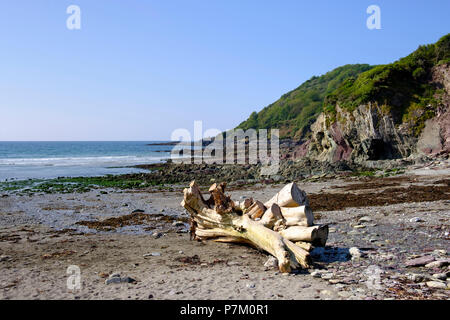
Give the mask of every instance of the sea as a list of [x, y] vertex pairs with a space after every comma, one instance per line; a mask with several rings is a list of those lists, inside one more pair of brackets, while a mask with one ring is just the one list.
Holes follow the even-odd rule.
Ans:
[[61, 177], [96, 176], [111, 174], [118, 174], [146, 172], [146, 170], [131, 167], [140, 164], [148, 164], [162, 162], [170, 158], [173, 146], [169, 142], [159, 141], [122, 141], [118, 142], [110, 141], [101, 141], [95, 142], [0, 142], [0, 181], [32, 179], [47, 179]]

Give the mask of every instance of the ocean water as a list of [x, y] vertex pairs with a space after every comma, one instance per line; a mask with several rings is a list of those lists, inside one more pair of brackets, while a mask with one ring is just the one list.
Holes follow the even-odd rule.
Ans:
[[140, 169], [127, 167], [132, 165], [155, 163], [168, 159], [173, 146], [169, 145], [147, 145], [154, 143], [162, 143], [162, 141], [116, 142], [0, 142], [0, 182], [9, 179], [24, 179], [84, 176], [94, 176], [110, 174], [120, 174], [146, 171]]

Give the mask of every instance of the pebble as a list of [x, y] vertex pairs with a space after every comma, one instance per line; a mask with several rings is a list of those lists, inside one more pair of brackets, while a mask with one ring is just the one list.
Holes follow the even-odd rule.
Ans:
[[446, 289], [447, 287], [447, 285], [445, 283], [437, 281], [430, 281], [426, 282], [426, 285], [431, 288], [442, 289]]
[[353, 228], [358, 229], [366, 228], [366, 226], [364, 225], [356, 225], [354, 226], [353, 227]]
[[446, 280], [447, 278], [447, 274], [445, 273], [436, 273], [438, 274], [433, 274], [432, 277], [439, 280]]
[[434, 261], [425, 265], [426, 268], [439, 268], [444, 266], [449, 263], [446, 261], [442, 261], [442, 260], [440, 261]]
[[325, 273], [321, 275], [321, 278], [327, 280], [329, 280], [333, 278], [334, 274], [332, 273]]
[[338, 295], [343, 298], [349, 298], [352, 294], [350, 292], [346, 291], [340, 291], [339, 293], [338, 291]]
[[364, 254], [361, 251], [361, 250], [356, 247], [351, 247], [349, 250], [349, 252], [353, 259], [354, 258], [359, 258]]
[[311, 276], [315, 278], [320, 278], [322, 277], [321, 273], [317, 271], [312, 271], [314, 272], [310, 273]]
[[323, 295], [332, 295], [332, 292], [328, 290], [323, 290], [319, 292]]
[[246, 287], [250, 289], [252, 289], [256, 287], [257, 286], [253, 283], [250, 283], [246, 284]]
[[415, 223], [420, 222], [424, 222], [424, 220], [418, 217], [413, 217], [415, 218], [412, 218], [408, 221], [413, 222], [417, 222]]
[[107, 285], [115, 283], [119, 283], [121, 282], [121, 278], [119, 277], [113, 277], [109, 279], [107, 279], [105, 280], [105, 284]]
[[278, 260], [274, 257], [272, 256], [268, 258], [268, 259], [264, 264], [265, 267], [277, 267], [278, 265]]
[[424, 276], [420, 274], [410, 274], [406, 277], [410, 280], [416, 283], [422, 282], [424, 280]]
[[364, 216], [362, 217], [357, 221], [362, 222], [371, 222], [372, 220], [373, 219], [368, 216]]
[[181, 254], [185, 253], [181, 250], [177, 253]]
[[447, 251], [442, 249], [436, 249], [438, 250], [434, 250], [433, 253], [435, 254], [444, 256], [447, 255]]
[[143, 255], [143, 257], [154, 256], [161, 256], [161, 253], [159, 252], [151, 252], [153, 253], [148, 253]]
[[184, 223], [180, 221], [176, 221], [172, 223], [172, 226], [179, 227], [184, 226]]
[[7, 261], [11, 258], [10, 256], [6, 255], [1, 255], [0, 258], [0, 262]]
[[423, 256], [421, 257], [420, 257], [406, 261], [404, 265], [407, 267], [413, 267], [424, 266], [436, 260], [435, 259], [435, 258], [431, 256]]

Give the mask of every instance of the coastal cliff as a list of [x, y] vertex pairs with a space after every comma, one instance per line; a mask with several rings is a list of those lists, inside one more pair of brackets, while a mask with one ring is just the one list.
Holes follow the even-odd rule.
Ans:
[[[280, 128], [282, 142], [282, 158], [289, 159], [309, 158], [316, 161], [333, 162], [346, 161], [361, 164], [368, 161], [442, 156], [448, 157], [450, 149], [450, 34], [443, 37], [434, 44], [422, 46], [408, 56], [390, 64], [371, 67], [367, 65], [350, 65], [339, 68], [321, 77], [315, 77], [258, 113], [253, 113], [249, 119], [241, 124], [238, 128]], [[315, 104], [311, 103], [310, 96], [315, 98]], [[305, 113], [305, 108], [311, 108], [309, 112]], [[295, 123], [302, 123], [297, 128]], [[308, 114], [307, 121], [304, 114]]]

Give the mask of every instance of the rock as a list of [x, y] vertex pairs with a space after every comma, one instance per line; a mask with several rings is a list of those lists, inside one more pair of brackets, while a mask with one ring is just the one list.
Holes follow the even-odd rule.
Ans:
[[314, 272], [310, 273], [311, 276], [315, 278], [320, 278], [322, 277], [321, 273], [317, 271], [312, 271]]
[[133, 210], [132, 213], [132, 214], [135, 213], [144, 213], [145, 211], [141, 209], [135, 209], [137, 210]]
[[172, 223], [172, 226], [177, 227], [183, 227], [185, 226], [183, 222], [181, 221], [176, 221]]
[[153, 238], [157, 239], [163, 236], [163, 233], [159, 232], [154, 232], [152, 235]]
[[250, 289], [253, 289], [257, 286], [253, 283], [249, 283], [245, 285], [247, 286], [246, 287]]
[[356, 225], [354, 226], [353, 227], [353, 228], [358, 229], [366, 228], [366, 226], [364, 225]]
[[425, 265], [426, 268], [440, 268], [449, 264], [447, 260], [437, 260], [439, 261], [434, 261]]
[[361, 250], [356, 247], [353, 247], [349, 249], [349, 252], [353, 259], [354, 258], [359, 258], [363, 256], [364, 255], [361, 251]]
[[319, 294], [326, 295], [330, 295], [331, 297], [332, 293], [332, 292], [328, 290], [323, 290], [319, 292], [321, 293]]
[[236, 261], [230, 261], [228, 262], [227, 263], [228, 266], [240, 265], [240, 263]]
[[445, 281], [447, 278], [447, 274], [445, 273], [436, 273], [438, 274], [434, 274], [433, 273], [432, 278]]
[[109, 279], [116, 278], [120, 278], [120, 273], [114, 272], [116, 273], [111, 273], [113, 274], [109, 275]]
[[424, 220], [418, 217], [413, 217], [415, 218], [412, 218], [408, 221], [413, 222], [417, 222], [415, 223], [420, 222], [424, 222]]
[[266, 262], [264, 264], [265, 267], [278, 267], [278, 261], [275, 257], [271, 256], [270, 256]]
[[442, 256], [446, 256], [447, 255], [447, 251], [442, 249], [436, 249], [438, 250], [434, 250], [433, 253], [434, 254]]
[[181, 254], [185, 253], [181, 250], [177, 253]]
[[143, 255], [143, 257], [156, 256], [161, 256], [161, 253], [159, 252], [151, 252], [153, 253], [148, 253]]
[[124, 283], [137, 283], [137, 280], [134, 279], [130, 277], [123, 277], [122, 279], [121, 277], [121, 282]]
[[345, 299], [350, 297], [352, 294], [350, 292], [346, 291], [341, 291], [337, 293], [339, 294], [338, 295], [343, 298]]
[[420, 274], [410, 274], [406, 277], [410, 280], [416, 283], [422, 282], [424, 280], [424, 276]]
[[424, 266], [436, 260], [435, 259], [435, 258], [431, 256], [423, 256], [421, 257], [420, 257], [406, 261], [404, 265], [407, 267], [415, 267]]
[[425, 283], [427, 284], [426, 285], [431, 288], [442, 289], [446, 289], [447, 287], [448, 286], [444, 283], [439, 281], [429, 281]]
[[0, 258], [0, 262], [7, 261], [11, 258], [10, 256], [6, 255], [1, 255]]
[[112, 277], [114, 278], [110, 278], [105, 280], [105, 284], [107, 285], [115, 283], [121, 283], [121, 278], [119, 277]]
[[330, 284], [338, 284], [342, 281], [339, 279], [330, 279], [328, 280]]
[[333, 278], [334, 276], [334, 274], [332, 273], [325, 273], [321, 275], [321, 278], [325, 280], [329, 280]]
[[372, 220], [373, 219], [368, 216], [364, 216], [362, 217], [358, 220], [360, 223], [363, 222], [371, 222]]

